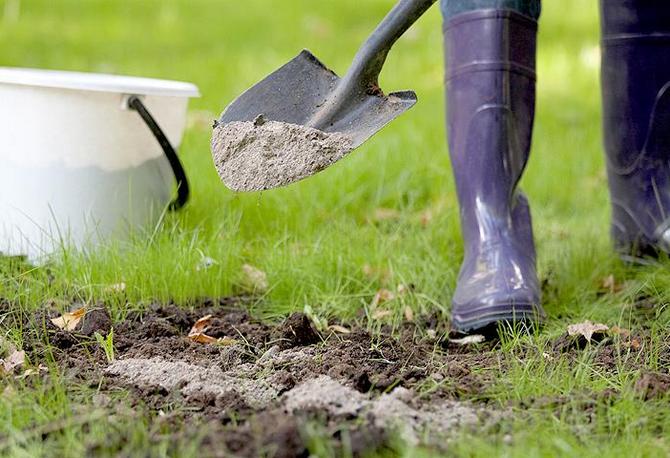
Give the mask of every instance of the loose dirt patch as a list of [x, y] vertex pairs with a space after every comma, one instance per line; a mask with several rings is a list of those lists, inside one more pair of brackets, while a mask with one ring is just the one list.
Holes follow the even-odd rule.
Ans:
[[[96, 332], [104, 337], [112, 327], [112, 321], [102, 305], [88, 313], [72, 333], [55, 328], [50, 319], [59, 313], [49, 312], [38, 315], [39, 325], [29, 332], [26, 347], [37, 360], [43, 356], [45, 335], [56, 349], [55, 358], [64, 369], [66, 381], [99, 387], [102, 399], [122, 389], [131, 391], [134, 405], [150, 409], [158, 415], [176, 417], [192, 427], [197, 424], [205, 456], [304, 456], [307, 452], [306, 426], [315, 421], [332, 434], [335, 442], [356, 455], [386, 447], [399, 437], [408, 442], [442, 449], [446, 438], [465, 427], [485, 428], [494, 425], [505, 413], [484, 404], [474, 405], [459, 399], [461, 395], [484, 391], [494, 378], [489, 369], [497, 356], [492, 352], [443, 346], [434, 339], [415, 337], [415, 330], [425, 324], [408, 325], [399, 338], [374, 337], [361, 328], [353, 328], [350, 333], [318, 332], [306, 315], [295, 313], [276, 326], [260, 321], [224, 300], [219, 303], [188, 310], [172, 305], [150, 307], [145, 313], [132, 313], [126, 320], [114, 324], [114, 360], [110, 362], [94, 336]], [[227, 345], [197, 343], [186, 337], [194, 323], [205, 315], [212, 315], [204, 332], [215, 339], [226, 338]]]
[[[131, 313], [122, 321], [114, 323], [103, 306], [94, 307], [81, 321], [73, 333], [61, 330], [51, 322], [58, 312], [42, 312], [24, 325], [24, 348], [32, 361], [41, 361], [52, 353], [64, 374], [65, 384], [93, 386], [100, 392], [94, 400], [95, 407], [114, 408], [113, 396], [129, 392], [131, 407], [148, 409], [156, 422], [171, 422], [175, 441], [193, 438], [201, 443], [200, 451], [203, 456], [306, 456], [313, 424], [332, 439], [332, 443], [355, 456], [390, 447], [399, 439], [443, 451], [452, 436], [472, 427], [480, 434], [497, 427], [509, 415], [507, 410], [487, 402], [487, 395], [507, 369], [504, 357], [491, 342], [466, 347], [433, 337], [446, 334], [445, 323], [430, 316], [422, 322], [408, 323], [392, 337], [388, 329], [372, 335], [360, 327], [338, 327], [349, 333], [319, 332], [305, 315], [296, 312], [280, 324], [270, 324], [253, 318], [232, 299], [221, 299], [188, 310], [174, 305], [154, 305], [142, 313]], [[592, 346], [596, 363], [606, 371], [617, 371], [613, 339], [624, 339], [619, 345], [636, 352], [636, 346], [625, 347], [638, 338], [642, 343], [646, 338], [617, 334]], [[644, 398], [654, 398], [668, 391], [668, 375], [650, 374], [642, 376], [636, 388]], [[557, 339], [547, 358], [580, 354], [582, 344], [565, 336]], [[203, 333], [220, 343], [204, 344], [188, 339], [189, 332], [196, 321], [211, 314]], [[105, 336], [114, 328], [114, 358], [104, 351], [94, 334]], [[547, 399], [550, 404], [560, 405], [562, 399]], [[523, 358], [523, 348], [517, 351], [516, 358]]]

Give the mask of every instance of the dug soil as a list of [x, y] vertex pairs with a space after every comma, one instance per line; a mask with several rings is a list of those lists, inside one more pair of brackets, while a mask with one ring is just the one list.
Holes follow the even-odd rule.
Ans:
[[[509, 414], [508, 409], [489, 401], [487, 394], [506, 369], [505, 359], [493, 342], [463, 346], [448, 340], [444, 322], [433, 317], [406, 323], [399, 330], [370, 333], [363, 328], [341, 325], [318, 331], [308, 317], [297, 312], [278, 324], [263, 322], [246, 313], [236, 299], [205, 300], [196, 307], [185, 308], [172, 305], [153, 305], [143, 312], [131, 312], [121, 321], [113, 322], [104, 306], [90, 309], [73, 332], [61, 330], [51, 322], [57, 311], [42, 312], [30, 319], [30, 327], [24, 332], [24, 348], [32, 361], [46, 360], [52, 353], [69, 386], [85, 385], [96, 389], [95, 406], [112, 410], [118, 407], [119, 393], [125, 394], [124, 403], [139, 411], [149, 412], [153, 422], [171, 425], [175, 441], [198, 440], [200, 456], [282, 457], [307, 456], [313, 433], [326, 434], [339, 452], [357, 456], [394, 447], [399, 440], [442, 451], [463, 429], [474, 428], [483, 433], [498, 426]], [[639, 382], [651, 397], [665, 380], [649, 378]], [[210, 315], [201, 331], [208, 341], [188, 336], [195, 322]], [[113, 326], [113, 348], [100, 345], [100, 337], [109, 335]], [[563, 342], [554, 352], [571, 351], [569, 343]], [[105, 444], [90, 444], [91, 454]], [[609, 364], [605, 354], [603, 364]]]

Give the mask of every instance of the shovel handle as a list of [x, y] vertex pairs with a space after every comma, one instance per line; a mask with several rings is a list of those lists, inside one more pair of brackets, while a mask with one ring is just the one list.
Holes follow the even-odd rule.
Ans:
[[333, 124], [333, 120], [337, 114], [350, 100], [367, 95], [383, 95], [378, 83], [378, 78], [390, 50], [395, 43], [437, 0], [399, 0], [393, 8], [359, 49], [347, 74], [342, 78], [333, 92], [307, 123], [308, 126], [323, 130], [329, 130]]
[[378, 87], [378, 78], [390, 50], [397, 40], [434, 4], [437, 0], [399, 0], [396, 4], [365, 42], [358, 51], [350, 68], [341, 84], [356, 84], [365, 89], [374, 89]]

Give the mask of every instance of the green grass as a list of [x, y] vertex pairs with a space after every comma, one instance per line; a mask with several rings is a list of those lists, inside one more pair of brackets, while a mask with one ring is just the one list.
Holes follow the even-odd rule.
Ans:
[[[231, 295], [238, 290], [244, 262], [266, 271], [271, 290], [252, 307], [254, 312], [272, 319], [308, 305], [320, 316], [352, 319], [380, 288], [412, 283], [418, 290], [406, 303], [394, 302], [394, 322], [400, 321], [405, 304], [419, 313], [447, 312], [462, 254], [457, 205], [445, 141], [443, 106], [441, 23], [436, 7], [394, 47], [381, 82], [386, 91], [413, 88], [421, 103], [344, 160], [321, 174], [286, 188], [258, 194], [233, 194], [222, 186], [211, 163], [209, 123], [236, 95], [307, 47], [341, 75], [359, 45], [392, 1], [233, 0], [23, 0], [18, 19], [1, 16], [7, 0], [0, 0], [0, 65], [108, 72], [193, 81], [204, 96], [192, 101], [189, 126], [180, 153], [193, 186], [192, 202], [150, 237], [143, 235], [82, 253], [64, 252], [47, 266], [17, 271], [3, 261], [0, 282], [0, 297], [28, 312], [52, 300], [104, 301], [112, 307], [115, 319], [154, 300], [185, 302], [197, 297]], [[538, 104], [532, 157], [522, 184], [532, 203], [541, 277], [546, 280], [544, 303], [550, 319], [541, 335], [510, 340], [501, 356], [511, 368], [498, 374], [499, 383], [491, 395], [500, 406], [542, 396], [576, 395], [560, 409], [532, 408], [499, 430], [485, 434], [467, 433], [451, 447], [455, 456], [666, 455], [670, 452], [667, 400], [642, 402], [631, 389], [640, 368], [667, 370], [668, 361], [646, 360], [613, 374], [600, 374], [588, 351], [577, 363], [567, 360], [547, 362], [540, 351], [569, 324], [586, 319], [637, 329], [645, 322], [631, 305], [643, 291], [665, 305], [670, 289], [670, 264], [634, 269], [622, 265], [611, 252], [608, 234], [608, 203], [601, 144], [597, 6], [596, 1], [566, 0], [545, 3], [540, 30]], [[193, 453], [192, 444], [183, 443], [184, 450], [168, 450], [146, 415], [128, 410], [90, 422], [78, 421], [96, 409], [79, 412], [96, 387], [71, 387], [58, 368], [51, 366], [51, 381], [14, 382], [15, 395], [0, 394], [0, 451], [17, 456], [80, 456], [93, 439], [126, 437], [125, 452], [155, 455]], [[670, 313], [662, 305], [646, 321], [656, 338], [655, 353], [666, 343]], [[579, 394], [599, 392], [614, 387], [622, 393], [613, 403], [598, 400], [592, 417], [579, 408]], [[626, 287], [618, 294], [599, 294], [601, 279], [611, 274]], [[377, 208], [397, 209], [399, 217], [391, 221], [370, 221]], [[126, 283], [126, 298], [108, 291], [109, 284]], [[12, 327], [6, 336], [20, 345], [24, 330]], [[60, 421], [68, 425], [42, 438], [42, 429]], [[203, 255], [217, 262], [207, 270], [196, 269]], [[365, 264], [390, 274], [370, 277], [363, 272]], [[315, 432], [314, 449], [329, 450]], [[420, 216], [430, 210], [434, 217], [422, 226]], [[522, 350], [536, 349], [521, 360], [514, 353]]]

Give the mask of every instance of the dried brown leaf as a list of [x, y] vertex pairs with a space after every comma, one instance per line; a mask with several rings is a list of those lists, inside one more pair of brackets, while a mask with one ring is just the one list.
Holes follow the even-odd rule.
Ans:
[[218, 342], [218, 339], [207, 335], [203, 333], [194, 333], [188, 335], [188, 338], [193, 341], [198, 343], [207, 344], [213, 344]]
[[205, 344], [213, 344], [225, 346], [229, 346], [234, 345], [238, 343], [238, 341], [232, 338], [226, 336], [219, 338], [215, 338], [206, 334], [202, 333], [195, 333], [188, 336], [189, 339], [195, 342]]
[[269, 285], [266, 273], [259, 269], [249, 264], [243, 264], [242, 269], [244, 276], [244, 285], [254, 292], [259, 292], [261, 293], [266, 291], [269, 289]]
[[620, 326], [614, 326], [610, 329], [611, 333], [625, 337], [630, 337], [631, 333], [631, 331], [627, 329], [619, 327]]
[[335, 325], [331, 325], [326, 328], [336, 333], [345, 334], [350, 334], [351, 330], [343, 326], [334, 324]]
[[415, 321], [414, 320], [414, 313], [411, 307], [407, 306], [405, 306], [404, 310], [404, 314], [406, 321], [411, 322]]
[[583, 336], [586, 340], [590, 342], [594, 334], [603, 334], [607, 333], [611, 329], [607, 325], [599, 323], [593, 323], [589, 320], [586, 320], [585, 322], [574, 324], [568, 326], [567, 331], [569, 336]]
[[51, 321], [54, 325], [63, 330], [70, 331], [74, 331], [76, 327], [81, 320], [87, 312], [86, 307], [82, 307], [74, 311], [65, 313], [61, 316], [56, 318], [51, 319]]
[[23, 365], [25, 361], [25, 352], [22, 350], [18, 350], [15, 348], [11, 348], [7, 357], [3, 359], [0, 359], [1, 367], [3, 373], [11, 374], [19, 367]]
[[189, 332], [188, 337], [191, 340], [198, 343], [207, 344], [215, 344], [227, 346], [228, 345], [233, 345], [238, 342], [234, 339], [227, 337], [216, 338], [206, 334], [206, 330], [211, 323], [212, 315], [210, 314], [198, 319], [194, 324]]
[[395, 295], [392, 291], [385, 289], [380, 289], [375, 295], [371, 303], [371, 307], [374, 308], [381, 304], [395, 299]]
[[622, 291], [624, 289], [624, 285], [617, 282], [613, 274], [611, 274], [602, 279], [601, 285], [602, 289], [607, 291], [612, 294]]
[[393, 313], [392, 312], [388, 310], [384, 309], [378, 309], [373, 312], [372, 317], [375, 320], [380, 320], [389, 316]]
[[42, 364], [41, 364], [36, 368], [29, 368], [25, 370], [22, 374], [16, 377], [18, 379], [23, 379], [34, 376], [39, 375], [42, 373], [44, 373], [48, 372], [48, 367]]
[[189, 336], [204, 332], [211, 322], [212, 315], [210, 314], [197, 320], [194, 324], [189, 332]]
[[410, 290], [411, 289], [407, 286], [403, 284], [398, 284], [396, 290], [398, 296], [403, 296], [409, 292]]

